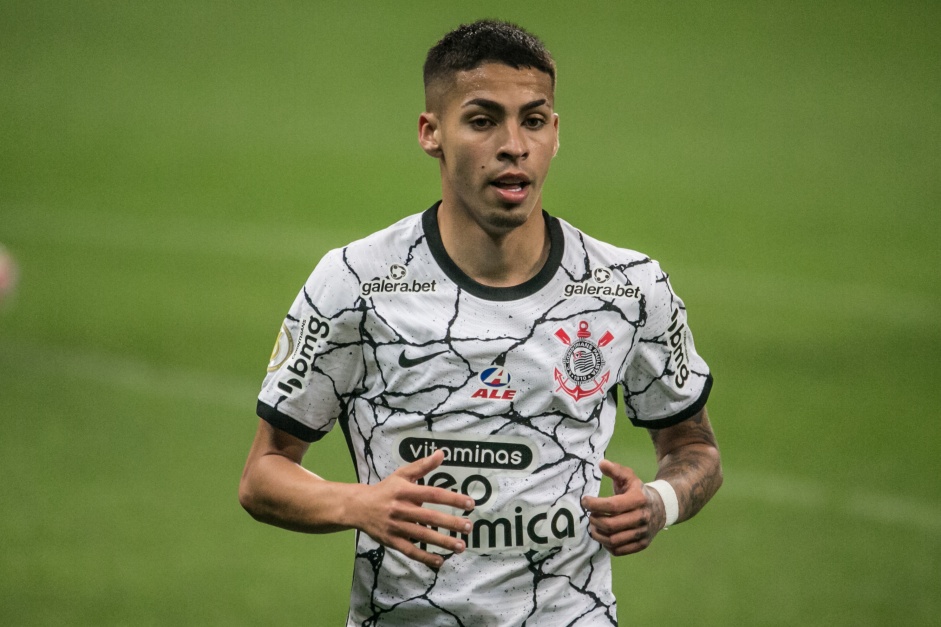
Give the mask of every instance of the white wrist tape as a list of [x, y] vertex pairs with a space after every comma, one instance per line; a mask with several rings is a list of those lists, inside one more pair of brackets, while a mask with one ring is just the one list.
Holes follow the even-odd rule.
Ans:
[[679, 512], [678, 500], [673, 486], [667, 480], [656, 480], [645, 484], [647, 486], [653, 489], [660, 495], [664, 505], [666, 518], [665, 528], [669, 527], [677, 521]]

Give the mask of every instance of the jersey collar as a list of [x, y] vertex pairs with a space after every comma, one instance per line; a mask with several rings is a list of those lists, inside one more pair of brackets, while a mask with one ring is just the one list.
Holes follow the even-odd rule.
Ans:
[[437, 213], [440, 200], [422, 214], [422, 225], [433, 257], [444, 273], [462, 289], [481, 299], [496, 301], [509, 301], [521, 299], [536, 293], [548, 284], [560, 266], [564, 251], [564, 240], [561, 226], [558, 220], [543, 210], [543, 215], [549, 231], [550, 249], [547, 261], [537, 274], [522, 284], [510, 287], [494, 287], [481, 284], [464, 273], [449, 256], [443, 245], [438, 224]]

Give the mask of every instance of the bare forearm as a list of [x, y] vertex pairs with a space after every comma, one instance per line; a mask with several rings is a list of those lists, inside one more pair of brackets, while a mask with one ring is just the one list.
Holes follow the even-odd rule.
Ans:
[[699, 512], [718, 490], [723, 481], [720, 454], [707, 414], [704, 409], [700, 414], [691, 418], [680, 425], [660, 431], [650, 431], [657, 451], [658, 465], [657, 479], [664, 479], [672, 485], [676, 493], [679, 507], [678, 522], [689, 519]]
[[444, 559], [419, 547], [431, 544], [455, 552], [461, 552], [466, 548], [463, 541], [455, 538], [456, 533], [468, 534], [472, 524], [466, 518], [423, 507], [427, 504], [440, 505], [467, 512], [474, 508], [474, 501], [465, 495], [439, 487], [419, 485], [418, 480], [445, 462], [443, 451], [402, 466], [378, 483], [369, 485], [341, 483], [324, 480], [300, 465], [308, 444], [275, 428], [261, 420], [239, 486], [239, 502], [257, 520], [294, 531], [313, 533], [327, 533], [355, 528], [364, 532], [375, 540], [433, 568], [440, 568]]
[[666, 456], [661, 460], [656, 479], [666, 479], [673, 487], [676, 493], [679, 507], [678, 523], [688, 519], [699, 512], [718, 490], [722, 483], [722, 473], [718, 449], [711, 447], [690, 445], [676, 452]]
[[261, 455], [246, 467], [240, 484], [239, 499], [243, 507], [257, 520], [290, 530], [308, 533], [326, 533], [345, 530], [352, 527], [350, 507], [355, 492], [363, 487], [357, 484], [347, 484], [328, 481], [323, 479], [280, 454]]

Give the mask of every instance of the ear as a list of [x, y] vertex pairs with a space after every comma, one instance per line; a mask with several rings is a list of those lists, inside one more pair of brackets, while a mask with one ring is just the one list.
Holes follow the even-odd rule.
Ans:
[[553, 119], [552, 123], [555, 131], [555, 142], [553, 152], [553, 157], [555, 157], [558, 152], [560, 146], [559, 135], [559, 113], [553, 113]]
[[441, 158], [443, 154], [440, 141], [439, 121], [437, 117], [434, 113], [425, 112], [420, 115], [418, 123], [418, 141], [423, 150], [429, 155], [436, 158]]

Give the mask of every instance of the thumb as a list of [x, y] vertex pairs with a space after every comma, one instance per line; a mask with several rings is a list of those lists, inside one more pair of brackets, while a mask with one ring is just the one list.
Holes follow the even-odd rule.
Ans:
[[639, 480], [634, 471], [630, 468], [605, 459], [600, 462], [599, 467], [603, 475], [612, 479], [614, 490], [616, 494], [621, 494], [627, 491], [631, 483]]

